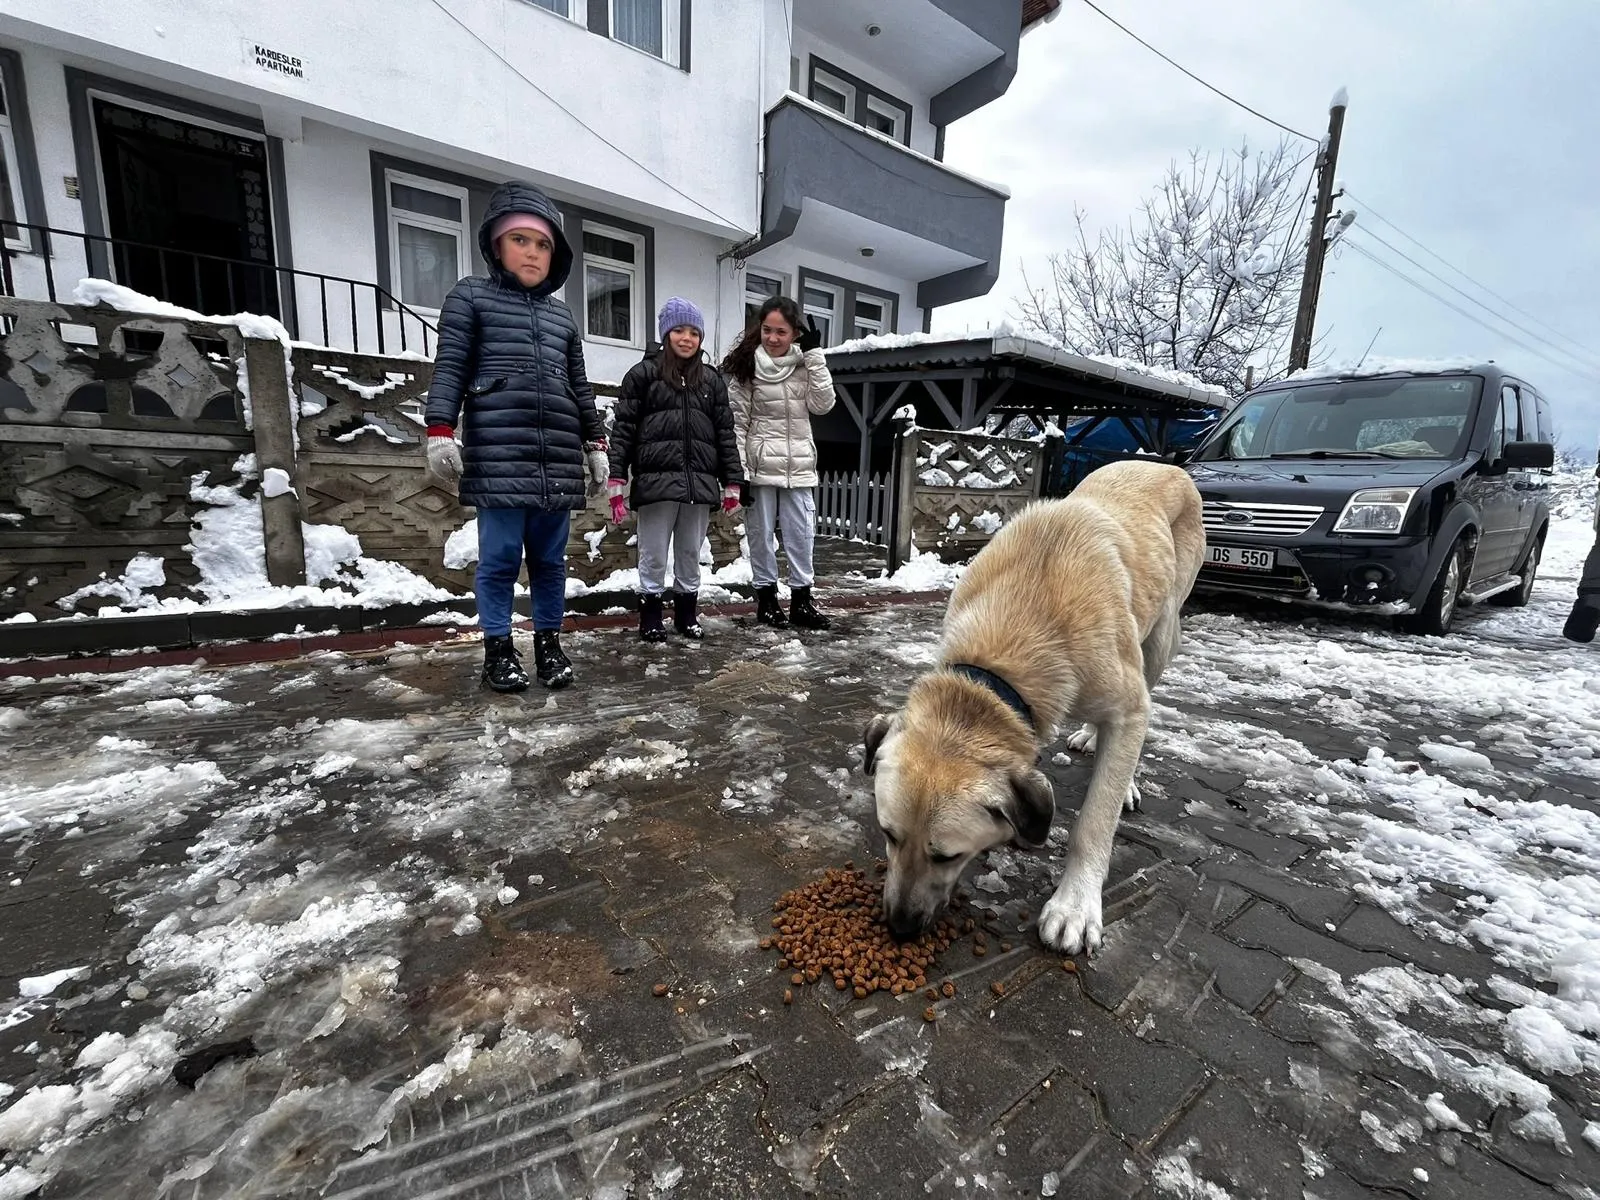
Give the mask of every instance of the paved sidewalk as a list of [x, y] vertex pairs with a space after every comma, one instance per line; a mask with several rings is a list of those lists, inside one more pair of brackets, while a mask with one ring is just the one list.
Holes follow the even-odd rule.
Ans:
[[[1176, 757], [1177, 739], [1229, 723], [1295, 740], [1323, 761], [1362, 761], [1374, 739], [1290, 697], [1220, 707], [1187, 689], [1177, 660], [1144, 771], [1146, 810], [1123, 823], [1108, 890], [1106, 950], [1072, 970], [1038, 945], [1032, 923], [1051, 886], [1089, 765], [1046, 753], [1062, 817], [1046, 853], [998, 852], [967, 880], [989, 938], [981, 958], [964, 939], [939, 966], [960, 990], [925, 1023], [926, 1000], [794, 989], [757, 944], [779, 893], [849, 859], [865, 866], [880, 844], [858, 759], [862, 724], [892, 706], [930, 656], [940, 605], [841, 614], [835, 633], [792, 636], [713, 618], [705, 644], [644, 647], [623, 630], [569, 636], [581, 683], [568, 692], [499, 699], [477, 692], [475, 643], [227, 668], [172, 667], [126, 676], [0, 681], [0, 706], [12, 707], [7, 773], [59, 797], [0, 841], [0, 997], [16, 997], [20, 978], [88, 966], [7, 1028], [0, 999], [0, 1109], [39, 1084], [77, 1088], [68, 1150], [0, 1159], [47, 1177], [41, 1197], [850, 1196], [1299, 1197], [1584, 1197], [1600, 1186], [1600, 1154], [1581, 1134], [1600, 1114], [1592, 1074], [1535, 1075], [1566, 1148], [1531, 1133], [1514, 1095], [1492, 1103], [1462, 1070], [1505, 1066], [1495, 1018], [1510, 1006], [1490, 978], [1518, 979], [1466, 936], [1426, 937], [1357, 895], [1325, 836], [1288, 821], [1257, 777]], [[1600, 783], [1508, 769], [1502, 792], [1600, 812]], [[83, 1050], [110, 1030], [148, 1070], [86, 1070]], [[1215, 615], [1215, 644], [1294, 630]], [[1360, 653], [1369, 633], [1336, 625], [1318, 633]], [[1387, 746], [1438, 735], [1421, 711]], [[1359, 976], [1412, 998], [1376, 1009]], [[185, 1055], [248, 1038], [215, 1066]], [[199, 1078], [192, 1091], [169, 1077], [174, 1056]]]

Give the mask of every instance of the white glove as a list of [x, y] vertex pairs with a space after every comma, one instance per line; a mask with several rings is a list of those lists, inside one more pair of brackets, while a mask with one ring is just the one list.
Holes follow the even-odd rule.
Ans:
[[588, 485], [587, 494], [592, 498], [604, 491], [609, 472], [609, 460], [605, 449], [590, 446], [585, 448], [585, 460], [588, 477]]
[[426, 454], [428, 471], [441, 481], [448, 484], [458, 483], [462, 476], [463, 466], [459, 447], [452, 436], [432, 435], [427, 438]]

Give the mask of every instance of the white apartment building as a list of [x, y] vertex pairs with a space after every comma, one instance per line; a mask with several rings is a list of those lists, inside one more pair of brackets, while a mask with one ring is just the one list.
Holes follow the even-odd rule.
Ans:
[[201, 312], [263, 311], [282, 317], [299, 339], [370, 351], [431, 350], [427, 326], [456, 278], [482, 270], [474, 233], [489, 192], [504, 178], [528, 179], [551, 193], [579, 259], [564, 292], [584, 331], [592, 377], [618, 380], [654, 337], [653, 312], [669, 294], [690, 296], [708, 312], [710, 349], [720, 354], [738, 337], [750, 308], [775, 291], [797, 296], [835, 343], [861, 334], [925, 329], [932, 307], [986, 292], [997, 276], [1006, 191], [942, 164], [943, 127], [1004, 93], [1015, 73], [1021, 33], [1056, 10], [1056, 0], [245, 0], [5, 0], [0, 9], [0, 198], [5, 291], [30, 298], [69, 297], [77, 279], [92, 273]]

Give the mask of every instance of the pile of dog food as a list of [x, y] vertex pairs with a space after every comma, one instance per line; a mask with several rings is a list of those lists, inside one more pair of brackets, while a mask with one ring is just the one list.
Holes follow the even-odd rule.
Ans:
[[[852, 990], [857, 1000], [882, 990], [897, 996], [926, 987], [939, 957], [961, 934], [973, 931], [974, 919], [948, 913], [927, 933], [913, 941], [897, 942], [882, 921], [882, 884], [847, 862], [844, 868], [830, 869], [819, 879], [785, 893], [773, 904], [772, 936], [761, 940], [761, 948], [777, 950], [779, 971], [790, 971], [789, 983], [799, 986], [830, 979], [837, 990]], [[954, 994], [954, 985], [947, 981], [940, 990], [946, 998]], [[785, 1004], [793, 1001], [791, 988], [784, 993]]]

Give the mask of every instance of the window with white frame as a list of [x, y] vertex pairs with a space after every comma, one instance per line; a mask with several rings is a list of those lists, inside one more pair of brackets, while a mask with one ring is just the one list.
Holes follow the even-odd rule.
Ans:
[[613, 39], [650, 54], [673, 66], [681, 66], [681, 23], [683, 0], [610, 0], [609, 27]]
[[841, 299], [839, 290], [829, 285], [813, 282], [806, 282], [802, 290], [802, 312], [808, 318], [813, 318], [824, 346], [834, 345], [836, 341], [834, 336]]
[[641, 235], [596, 223], [584, 222], [582, 227], [584, 304], [587, 337], [597, 341], [637, 347], [644, 345], [645, 317], [645, 242]]
[[15, 135], [11, 122], [11, 110], [3, 79], [0, 79], [0, 227], [3, 231], [5, 245], [11, 249], [27, 251], [30, 244], [23, 231], [14, 224], [23, 210], [20, 189], [20, 179]]
[[468, 193], [464, 187], [389, 170], [385, 174], [392, 283], [396, 284], [398, 299], [408, 307], [437, 311], [454, 283], [470, 271], [471, 258], [468, 225]]
[[892, 311], [891, 302], [885, 298], [858, 293], [854, 299], [854, 316], [851, 336], [857, 338], [892, 332]]
[[868, 95], [865, 99], [863, 114], [863, 123], [865, 127], [880, 133], [897, 141], [904, 141], [905, 117], [901, 108], [874, 95]]
[[856, 109], [856, 91], [854, 86], [830, 72], [818, 68], [814, 69], [809, 99], [835, 111], [853, 121]]
[[757, 269], [749, 269], [745, 275], [745, 292], [744, 299], [746, 325], [754, 322], [764, 304], [772, 297], [785, 294], [787, 289], [787, 277], [783, 274]]

